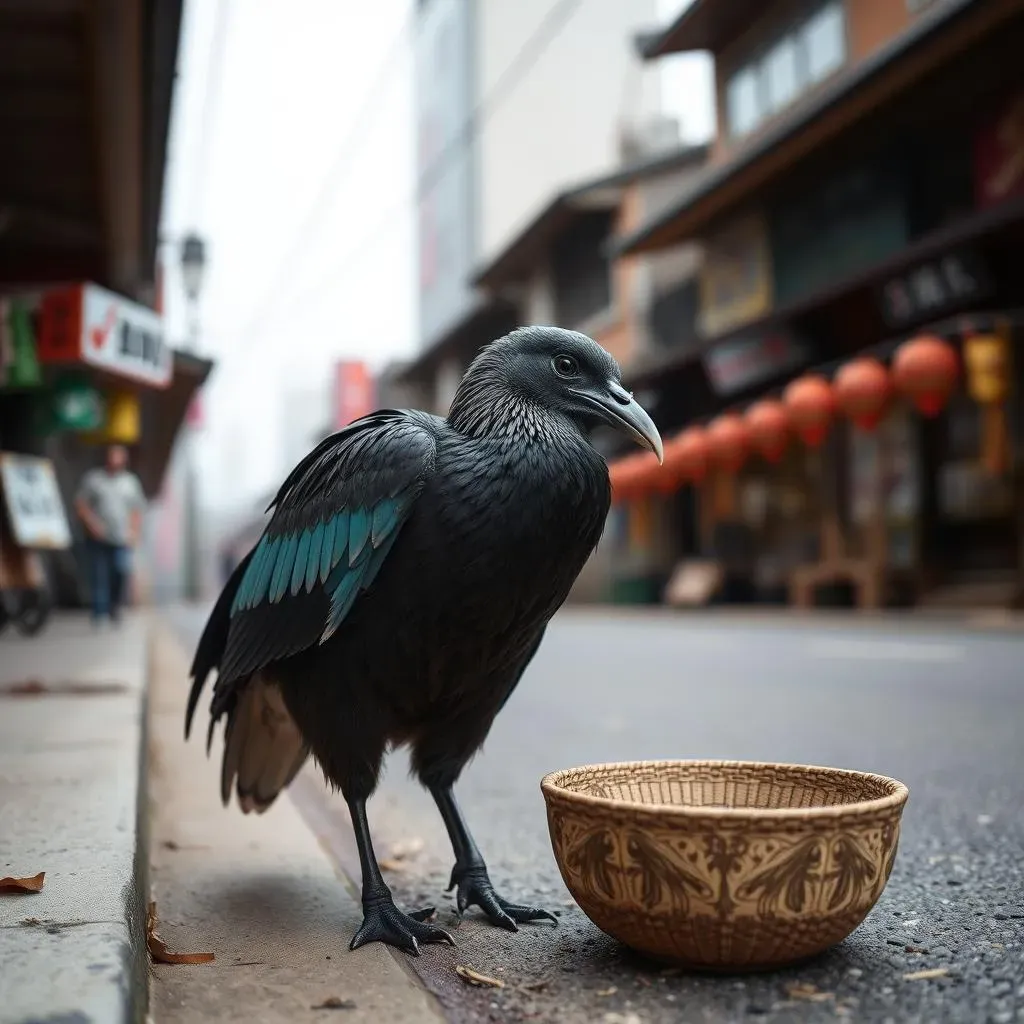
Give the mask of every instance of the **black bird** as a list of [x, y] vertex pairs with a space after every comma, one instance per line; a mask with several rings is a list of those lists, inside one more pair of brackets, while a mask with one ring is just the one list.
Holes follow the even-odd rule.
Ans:
[[600, 538], [611, 498], [607, 464], [587, 439], [591, 427], [607, 423], [662, 457], [662, 442], [651, 419], [620, 383], [619, 369], [610, 355], [586, 335], [545, 326], [515, 330], [482, 350], [463, 377], [446, 419], [416, 411], [383, 410], [361, 418], [322, 442], [296, 466], [277, 493], [264, 535], [231, 576], [211, 613], [193, 661], [185, 731], [187, 737], [206, 676], [217, 668], [207, 745], [222, 714], [227, 716], [220, 791], [226, 806], [233, 786], [243, 812], [266, 810], [312, 753], [331, 785], [341, 790], [349, 808], [360, 854], [364, 920], [350, 948], [379, 940], [415, 953], [421, 941], [452, 941], [447, 932], [429, 922], [433, 907], [407, 915], [399, 911], [377, 865], [365, 812], [387, 749], [405, 743], [411, 748], [413, 771], [434, 797], [456, 854], [449, 890], [456, 887], [458, 912], [477, 904], [494, 923], [515, 931], [518, 923], [553, 917], [545, 910], [511, 903], [498, 895], [454, 797], [453, 787], [540, 645], [545, 629]]

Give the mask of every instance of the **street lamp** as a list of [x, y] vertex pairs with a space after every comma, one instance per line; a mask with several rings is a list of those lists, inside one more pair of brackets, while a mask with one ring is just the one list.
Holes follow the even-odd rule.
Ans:
[[[185, 582], [186, 596], [194, 600], [201, 596], [199, 539], [198, 482], [195, 463], [194, 430], [186, 425], [185, 444], [186, 473], [185, 482], [185, 553], [186, 557]], [[180, 266], [184, 290], [190, 308], [189, 349], [196, 350], [199, 332], [198, 303], [206, 268], [206, 248], [204, 240], [192, 231], [181, 240]]]
[[191, 316], [190, 331], [190, 347], [194, 349], [198, 335], [198, 301], [206, 269], [206, 248], [204, 240], [194, 233], [190, 233], [182, 239], [180, 264], [184, 290], [190, 305]]

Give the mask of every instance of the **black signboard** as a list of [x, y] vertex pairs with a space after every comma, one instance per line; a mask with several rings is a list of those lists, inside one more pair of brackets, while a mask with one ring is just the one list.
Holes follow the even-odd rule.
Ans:
[[992, 280], [981, 254], [969, 249], [960, 249], [918, 264], [886, 281], [879, 290], [879, 303], [884, 320], [889, 328], [899, 330], [963, 308], [989, 297], [993, 291]]

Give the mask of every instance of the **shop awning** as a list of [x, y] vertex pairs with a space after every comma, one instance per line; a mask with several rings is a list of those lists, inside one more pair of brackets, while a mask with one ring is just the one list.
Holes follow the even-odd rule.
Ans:
[[172, 454], [175, 441], [193, 399], [213, 368], [211, 361], [177, 349], [173, 354], [173, 372], [170, 385], [161, 390], [149, 389], [142, 393], [142, 428], [135, 460], [135, 467], [147, 496], [154, 497], [158, 494]]
[[660, 351], [637, 359], [624, 374], [624, 384], [634, 390], [653, 385], [666, 373], [696, 361], [712, 346], [725, 345], [739, 337], [770, 331], [775, 326], [784, 324], [860, 290], [875, 287], [890, 278], [922, 262], [941, 255], [957, 247], [977, 240], [1004, 226], [1020, 225], [1024, 220], [1024, 199], [1014, 199], [999, 205], [978, 211], [934, 231], [916, 240], [891, 257], [868, 269], [832, 283], [826, 287], [773, 310], [768, 314], [733, 331], [682, 351]]
[[635, 39], [637, 51], [643, 59], [649, 60], [673, 53], [692, 51], [709, 51], [717, 53], [742, 32], [765, 8], [764, 0], [693, 0], [670, 25], [660, 31], [643, 34]]
[[[922, 14], [908, 30], [795, 106], [791, 113], [726, 162], [708, 167], [665, 213], [617, 243], [614, 251], [619, 255], [655, 250], [679, 243], [700, 233], [715, 219], [790, 170], [800, 160], [834, 141], [855, 123], [864, 123], [877, 116], [879, 107], [917, 82], [927, 73], [972, 46], [981, 37], [997, 30], [1003, 23], [1020, 14], [1020, 0], [945, 0]], [[699, 0], [679, 19], [683, 22], [694, 8], [725, 7], [723, 0]]]
[[0, 282], [91, 280], [143, 301], [151, 302], [167, 140], [183, 0], [106, 0], [99, 6], [91, 0], [0, 0], [0, 137], [4, 142], [0, 165]]

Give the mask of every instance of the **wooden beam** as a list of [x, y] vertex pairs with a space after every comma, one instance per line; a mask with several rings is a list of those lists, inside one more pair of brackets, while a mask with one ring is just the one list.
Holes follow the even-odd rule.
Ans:
[[91, 0], [92, 75], [96, 126], [95, 148], [99, 184], [99, 197], [107, 249], [107, 285], [134, 298], [141, 284], [142, 258], [142, 88], [141, 51], [142, 33], [141, 0]]

